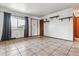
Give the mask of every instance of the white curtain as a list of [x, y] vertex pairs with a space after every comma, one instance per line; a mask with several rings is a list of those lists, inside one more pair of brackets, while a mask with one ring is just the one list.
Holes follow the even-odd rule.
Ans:
[[3, 19], [4, 15], [1, 11], [0, 14], [0, 41], [2, 37], [3, 25]]

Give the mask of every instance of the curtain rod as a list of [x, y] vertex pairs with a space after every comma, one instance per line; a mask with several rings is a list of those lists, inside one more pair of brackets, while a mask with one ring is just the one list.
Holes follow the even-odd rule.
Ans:
[[[22, 17], [22, 18], [26, 16], [22, 16], [14, 15], [11, 13], [12, 16]], [[6, 12], [4, 11], [0, 11], [2, 13]], [[7, 13], [9, 13], [8, 11]]]
[[[12, 14], [11, 15], [13, 16], [20, 17], [24, 18], [26, 16], [20, 16]], [[0, 11], [1, 12], [3, 13], [7, 11]], [[31, 17], [27, 16], [30, 18], [37, 19], [32, 17]], [[8, 11], [8, 13], [9, 13], [9, 12]]]

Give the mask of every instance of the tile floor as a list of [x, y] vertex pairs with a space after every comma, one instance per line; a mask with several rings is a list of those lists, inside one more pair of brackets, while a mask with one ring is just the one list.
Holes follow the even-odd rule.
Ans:
[[79, 42], [74, 42], [63, 40], [51, 38], [45, 37], [28, 37], [30, 38], [17, 39], [6, 41], [0, 42], [0, 56], [79, 56]]

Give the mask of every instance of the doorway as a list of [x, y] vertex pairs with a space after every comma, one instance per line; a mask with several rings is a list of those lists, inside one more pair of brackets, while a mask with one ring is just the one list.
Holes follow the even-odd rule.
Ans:
[[74, 41], [79, 41], [79, 16], [75, 17], [77, 16], [74, 16], [74, 22], [73, 20], [74, 24], [74, 28], [73, 26], [74, 30]]
[[30, 31], [32, 37], [33, 36], [38, 36], [38, 30], [39, 28], [38, 23], [38, 19], [33, 19], [32, 17], [31, 22], [31, 33]]
[[40, 36], [44, 36], [44, 20], [42, 20], [44, 19], [40, 20]]

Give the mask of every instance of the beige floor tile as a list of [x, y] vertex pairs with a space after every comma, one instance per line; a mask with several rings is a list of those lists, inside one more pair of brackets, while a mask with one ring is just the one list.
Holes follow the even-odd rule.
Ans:
[[38, 47], [34, 47], [29, 50], [33, 51], [35, 53], [39, 52], [41, 49]]
[[70, 56], [79, 56], [79, 48], [71, 48], [70, 52], [67, 54]]
[[5, 53], [1, 53], [0, 56], [6, 56], [6, 54]]
[[19, 51], [17, 50], [13, 50], [11, 51], [7, 51], [6, 54], [9, 55], [14, 55], [19, 54]]
[[71, 55], [78, 56], [79, 56], [79, 42], [73, 42], [59, 39], [44, 37], [31, 37], [27, 38], [24, 38], [12, 40], [0, 42], [0, 56], [6, 56], [4, 55], [11, 56], [22, 56], [20, 55], [25, 56], [66, 56], [68, 53], [68, 56], [73, 56]]
[[7, 47], [5, 46], [0, 46], [0, 50], [5, 49]]
[[58, 47], [53, 47], [55, 46], [52, 47], [48, 47], [44, 48], [44, 52], [45, 51], [49, 54], [53, 53], [57, 48]]
[[4, 49], [0, 49], [0, 55], [3, 54], [5, 54], [6, 50]]
[[49, 54], [47, 52], [43, 51], [39, 51], [39, 52], [35, 54], [38, 56], [48, 56]]
[[57, 56], [65, 56], [67, 55], [61, 52], [55, 52], [52, 54], [50, 55]]
[[79, 52], [75, 51], [70, 51], [68, 54], [68, 56], [79, 56]]
[[18, 52], [22, 53], [30, 50], [28, 49], [30, 48], [22, 48], [18, 50], [20, 51]]
[[58, 52], [65, 54], [66, 55], [67, 55], [69, 51], [69, 49], [59, 49], [55, 51]]
[[6, 56], [21, 56], [21, 54], [17, 54], [19, 53], [15, 54], [9, 54]]
[[7, 50], [5, 51], [10, 51], [18, 49], [15, 47], [9, 47], [5, 49]]
[[26, 47], [23, 45], [16, 45], [16, 46], [18, 49]]
[[25, 51], [20, 54], [23, 56], [32, 56], [34, 53], [32, 51], [28, 50], [29, 51]]

